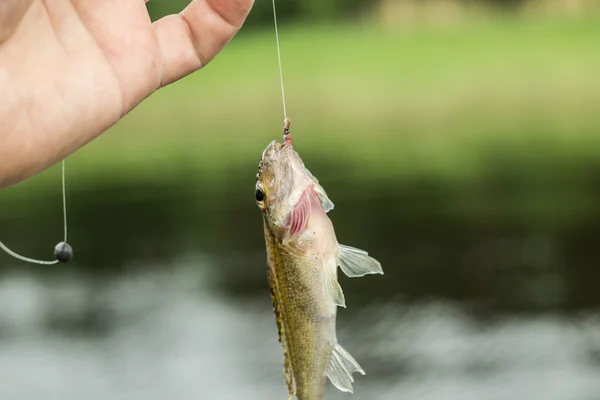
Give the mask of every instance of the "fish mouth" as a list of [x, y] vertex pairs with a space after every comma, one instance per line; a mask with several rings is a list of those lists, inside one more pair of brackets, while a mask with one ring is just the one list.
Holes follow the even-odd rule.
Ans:
[[265, 156], [271, 160], [275, 160], [281, 151], [282, 144], [277, 141], [278, 140], [273, 140], [267, 147], [265, 151]]
[[257, 179], [258, 179], [260, 174], [262, 170], [273, 163], [278, 157], [280, 151], [282, 147], [282, 143], [280, 143], [275, 140], [271, 141], [264, 150], [259, 161]]
[[274, 139], [273, 141], [269, 143], [263, 152], [261, 159], [263, 161], [267, 158], [271, 158], [272, 156], [273, 155], [278, 153], [281, 148], [282, 144], [278, 142]]
[[285, 143], [282, 143], [276, 140], [273, 140], [271, 143], [272, 151], [276, 153], [283, 149]]
[[291, 150], [293, 153], [293, 146], [290, 134], [285, 134], [282, 142], [275, 140], [271, 141], [266, 147], [262, 154], [259, 164], [259, 173], [265, 166], [272, 165], [285, 156], [283, 153], [289, 153]]
[[263, 160], [267, 155], [272, 157], [277, 155], [282, 150], [288, 147], [293, 147], [292, 137], [288, 130], [283, 132], [285, 132], [282, 139], [282, 143], [276, 140], [271, 141], [263, 153]]
[[264, 152], [263, 156], [263, 160], [265, 158], [273, 159], [277, 156], [278, 156], [281, 151], [284, 147], [285, 143], [278, 142], [277, 140], [273, 140], [267, 147]]

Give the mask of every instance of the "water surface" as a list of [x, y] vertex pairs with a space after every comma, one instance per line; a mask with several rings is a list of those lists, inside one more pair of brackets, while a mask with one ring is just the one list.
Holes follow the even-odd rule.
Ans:
[[[174, 267], [104, 279], [89, 279], [72, 275], [49, 278], [23, 273], [9, 273], [0, 283], [0, 377], [0, 399], [31, 399], [148, 400], [174, 398], [182, 400], [242, 398], [252, 400], [286, 399], [279, 346], [268, 291], [240, 300], [215, 290], [213, 269], [219, 266], [199, 257], [182, 260]], [[444, 301], [412, 303], [400, 302], [376, 303], [341, 310], [338, 318], [339, 340], [359, 361], [368, 373], [365, 377], [357, 377], [354, 396], [345, 395], [328, 386], [327, 399], [354, 398], [358, 399], [493, 400], [591, 400], [600, 397], [600, 320], [591, 312], [568, 318], [553, 314], [489, 316], [476, 316], [466, 304]]]

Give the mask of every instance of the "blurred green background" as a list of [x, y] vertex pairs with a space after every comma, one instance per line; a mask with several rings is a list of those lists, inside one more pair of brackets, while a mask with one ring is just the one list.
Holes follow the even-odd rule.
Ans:
[[[348, 306], [337, 319], [343, 344], [369, 373], [355, 384], [357, 399], [596, 399], [600, 389], [599, 302], [600, 166], [600, 3], [587, 0], [508, 1], [282, 0], [277, 3], [287, 105], [297, 149], [337, 206], [330, 214], [340, 242], [365, 249], [382, 262], [386, 275], [356, 279], [340, 278]], [[4, 255], [0, 259], [3, 275], [0, 296], [5, 311], [0, 323], [8, 353], [23, 361], [5, 373], [28, 376], [41, 358], [62, 373], [31, 386], [9, 385], [8, 398], [40, 398], [41, 388], [57, 398], [80, 398], [99, 378], [97, 398], [283, 399], [285, 395], [280, 356], [268, 293], [261, 217], [252, 199], [257, 163], [266, 144], [280, 136], [283, 115], [270, 0], [257, 0], [248, 22], [226, 49], [203, 70], [159, 91], [93, 143], [67, 159], [70, 241], [75, 250], [75, 262], [46, 268], [21, 264]], [[0, 238], [18, 252], [48, 260], [62, 233], [60, 171], [59, 166], [0, 193]], [[181, 10], [187, 2], [151, 0], [147, 5], [153, 19]], [[42, 345], [35, 354], [21, 329], [31, 328]], [[81, 353], [70, 353], [73, 343], [87, 343]], [[239, 376], [236, 390], [223, 375]], [[81, 375], [75, 383], [64, 377], [73, 371]], [[110, 348], [111, 362], [98, 355]], [[348, 398], [331, 390], [328, 398]]]

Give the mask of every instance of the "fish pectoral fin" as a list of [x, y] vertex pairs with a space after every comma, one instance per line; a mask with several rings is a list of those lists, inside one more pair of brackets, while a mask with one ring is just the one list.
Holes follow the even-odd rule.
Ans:
[[353, 393], [353, 389], [352, 384], [354, 381], [352, 374], [358, 372], [365, 376], [364, 371], [353, 357], [343, 348], [338, 344], [336, 344], [333, 349], [328, 368], [327, 376], [334, 386], [341, 391]]
[[337, 306], [346, 307], [344, 294], [342, 289], [337, 279], [337, 275], [333, 269], [333, 273], [326, 273], [324, 278], [324, 287], [326, 298], [328, 298]]
[[377, 260], [369, 256], [367, 252], [356, 248], [340, 244], [339, 247], [340, 251], [339, 264], [343, 272], [349, 277], [360, 277], [369, 274], [383, 274], [382, 266]]
[[318, 196], [325, 213], [327, 213], [334, 209], [334, 203], [330, 199], [316, 177], [302, 164], [306, 173], [315, 185], [314, 189]]
[[324, 211], [326, 213], [328, 213], [335, 208], [334, 204], [329, 198], [325, 192], [321, 187], [321, 190], [315, 190], [317, 193]]

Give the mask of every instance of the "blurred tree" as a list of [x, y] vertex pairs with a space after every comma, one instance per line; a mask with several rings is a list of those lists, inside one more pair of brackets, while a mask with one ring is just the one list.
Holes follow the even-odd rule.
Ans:
[[464, 3], [474, 4], [481, 3], [488, 3], [494, 6], [501, 8], [510, 9], [521, 4], [525, 2], [527, 0], [483, 0], [485, 1], [479, 0], [463, 0]]
[[[299, 20], [308, 19], [313, 21], [330, 20], [355, 16], [377, 6], [383, 2], [396, 2], [400, 3], [407, 0], [276, 0], [278, 19], [283, 20]], [[148, 8], [153, 21], [165, 15], [180, 12], [191, 0], [152, 0], [148, 2]], [[254, 7], [245, 25], [252, 27], [270, 25], [273, 21], [271, 0], [256, 0]], [[509, 9], [524, 3], [529, 0], [447, 0], [451, 3], [476, 4], [487, 3], [494, 6]], [[429, 0], [410, 0], [426, 4]]]
[[[283, 20], [296, 20], [303, 19], [320, 20], [341, 18], [356, 14], [361, 10], [377, 3], [377, 1], [369, 0], [276, 0], [278, 19]], [[156, 20], [165, 15], [180, 12], [189, 2], [189, 0], [150, 0], [147, 5], [152, 20]], [[260, 26], [272, 24], [273, 20], [272, 11], [272, 2], [269, 0], [256, 0], [252, 11], [249, 17], [246, 25], [251, 26]]]
[[171, 14], [177, 13], [181, 11], [189, 4], [189, 0], [150, 0], [147, 4], [147, 6], [150, 16], [153, 21], [158, 19], [166, 15]]

